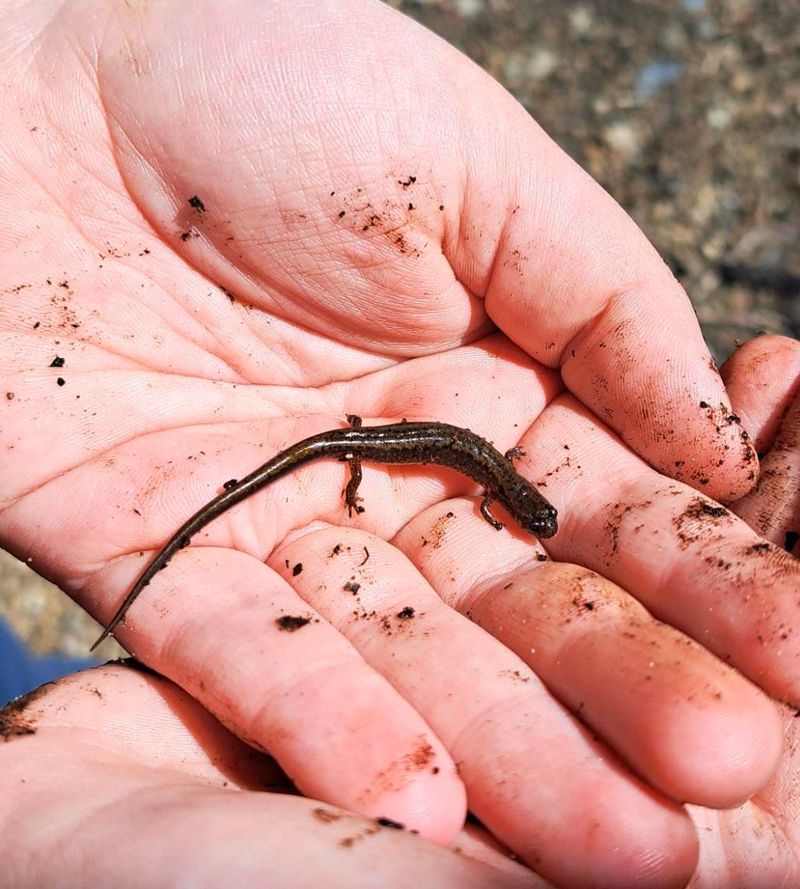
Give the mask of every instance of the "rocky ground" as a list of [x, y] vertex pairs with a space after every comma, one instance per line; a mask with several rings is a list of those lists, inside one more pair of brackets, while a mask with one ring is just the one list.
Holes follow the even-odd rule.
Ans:
[[[716, 358], [721, 361], [739, 341], [766, 330], [800, 337], [800, 57], [800, 4], [793, 0], [596, 0], [587, 3], [553, 0], [390, 0], [390, 4], [425, 24], [472, 57], [513, 93], [538, 122], [631, 213], [687, 288]], [[0, 611], [35, 650], [84, 654], [98, 630], [64, 595], [6, 554], [0, 554]], [[112, 656], [117, 650], [110, 642], [101, 654]]]

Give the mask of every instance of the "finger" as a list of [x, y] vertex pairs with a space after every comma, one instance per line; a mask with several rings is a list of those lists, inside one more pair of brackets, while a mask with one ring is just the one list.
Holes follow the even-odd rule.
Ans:
[[744, 345], [726, 364], [724, 369], [735, 408], [740, 410], [745, 421], [752, 424], [762, 456], [760, 477], [756, 489], [733, 505], [735, 512], [760, 534], [790, 552], [800, 553], [800, 408], [800, 343], [780, 337], [762, 337]]
[[782, 417], [787, 410], [800, 386], [800, 342], [787, 337], [766, 335], [752, 339], [739, 347], [721, 368], [721, 375], [725, 383], [735, 411], [741, 418], [743, 426], [749, 433], [759, 453], [765, 453], [773, 442]]
[[[498, 253], [483, 267], [467, 248], [462, 264], [491, 270], [491, 278], [471, 282], [473, 288], [486, 293], [486, 310], [504, 332], [541, 362], [559, 365], [567, 387], [655, 468], [723, 500], [738, 498], [753, 486], [755, 462], [751, 445], [743, 435], [685, 293], [636, 226], [609, 197], [528, 121], [521, 142], [523, 150], [507, 154], [514, 166], [508, 177], [518, 185], [510, 201], [518, 208], [501, 233]], [[480, 186], [469, 197], [475, 216], [488, 198]], [[488, 182], [483, 170], [476, 171], [476, 182]], [[679, 465], [673, 457], [676, 452], [685, 456]]]
[[[61, 681], [3, 711], [0, 726], [17, 728], [0, 748], [0, 847], [6, 884], [34, 888], [58, 885], [68, 889], [91, 885], [170, 887], [180, 884], [263, 886], [266, 874], [270, 885], [304, 887], [418, 886], [420, 880], [438, 889], [545, 886], [537, 877], [472, 837], [464, 839], [464, 854], [456, 855], [391, 824], [372, 821], [288, 793], [266, 793], [275, 780], [270, 761], [238, 741], [198, 705], [169, 682], [120, 667], [102, 667]], [[34, 806], [40, 814], [36, 819], [25, 815]], [[474, 850], [483, 860], [468, 857]]]
[[[382, 673], [429, 722], [454, 758], [467, 788], [470, 808], [493, 833], [545, 877], [560, 885], [677, 886], [687, 879], [694, 862], [694, 838], [680, 809], [654, 794], [623, 770], [613, 755], [595, 740], [552, 698], [525, 664], [498, 642], [446, 606], [405, 558], [386, 542], [361, 534], [362, 544], [336, 549], [342, 532], [324, 528], [289, 541], [274, 554], [270, 562], [287, 576], [302, 552], [304, 571], [293, 580], [303, 598], [347, 637], [370, 665]], [[330, 583], [328, 570], [333, 552], [339, 583]], [[426, 538], [433, 546], [438, 533], [434, 527]]]
[[[578, 566], [534, 559], [523, 541], [506, 534], [490, 540], [491, 529], [469, 528], [469, 518], [453, 505], [454, 518], [443, 523], [440, 510], [432, 509], [405, 528], [401, 539], [413, 548], [414, 560], [443, 598], [518, 654], [558, 699], [620, 755], [635, 773], [673, 799], [718, 807], [734, 806], [760, 789], [773, 773], [780, 751], [780, 733], [770, 701], [743, 677], [681, 633], [653, 619], [630, 595], [595, 573]], [[433, 538], [437, 526], [436, 546], [419, 546], [418, 540]]]
[[719, 505], [679, 483], [667, 481], [648, 468], [591, 418], [570, 397], [558, 398], [525, 440], [533, 479], [547, 477], [545, 493], [559, 509], [561, 531], [546, 544], [552, 556], [592, 568], [634, 595], [656, 618], [684, 631], [774, 696], [800, 702], [800, 676], [794, 666], [800, 656], [800, 638], [792, 631], [799, 619], [796, 590], [800, 581], [800, 565], [783, 551], [763, 541], [745, 523]]
[[[380, 676], [366, 664], [348, 642], [284, 581], [257, 559], [240, 552], [205, 546], [184, 550], [154, 580], [130, 623], [120, 634], [121, 641], [155, 669], [173, 679], [248, 743], [271, 753], [304, 794], [376, 817], [387, 816], [441, 842], [450, 842], [463, 823], [465, 808], [464, 790], [448, 752], [418, 713]], [[117, 588], [133, 577], [129, 560], [109, 567], [97, 578], [100, 584]], [[348, 532], [341, 529], [340, 540], [348, 540]], [[301, 560], [289, 570], [303, 569]]]
[[762, 470], [757, 488], [732, 506], [735, 512], [761, 535], [796, 555], [800, 555], [798, 544], [800, 540], [800, 392], [798, 392], [782, 417], [776, 438], [761, 462]]
[[696, 872], [689, 886], [693, 889], [703, 889], [708, 886], [794, 887], [800, 883], [800, 868], [796, 851], [800, 842], [800, 825], [796, 814], [800, 806], [800, 759], [800, 722], [794, 709], [776, 705], [776, 711], [782, 723], [785, 739], [784, 754], [774, 780], [752, 799], [731, 810], [717, 812], [697, 807], [689, 807], [689, 812], [696, 826], [700, 844], [700, 856]]
[[[730, 403], [685, 292], [630, 217], [500, 89], [480, 88], [485, 75], [475, 70], [469, 148], [468, 171], [470, 188], [465, 197], [461, 229], [466, 235], [447, 252], [456, 274], [472, 292], [485, 295], [487, 312], [503, 331], [542, 363], [560, 367], [567, 386], [604, 422], [609, 424], [634, 449], [658, 469], [724, 500], [740, 496], [752, 486], [751, 448], [729, 407]], [[502, 124], [489, 130], [479, 124], [489, 114]], [[676, 467], [674, 452], [690, 456]], [[497, 157], [504, 159], [498, 184]], [[467, 237], [477, 229], [483, 237]]]

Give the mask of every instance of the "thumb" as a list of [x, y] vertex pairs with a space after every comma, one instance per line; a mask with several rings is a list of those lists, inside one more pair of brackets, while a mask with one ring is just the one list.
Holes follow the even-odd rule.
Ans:
[[459, 64], [463, 94], [470, 96], [470, 111], [461, 143], [467, 172], [460, 238], [448, 256], [456, 274], [471, 292], [485, 296], [486, 311], [502, 330], [540, 362], [560, 368], [567, 387], [655, 468], [720, 500], [737, 499], [753, 486], [757, 471], [756, 454], [732, 410], [720, 376], [704, 341], [688, 297], [650, 243], [622, 208], [544, 133], [513, 98], [478, 69]]

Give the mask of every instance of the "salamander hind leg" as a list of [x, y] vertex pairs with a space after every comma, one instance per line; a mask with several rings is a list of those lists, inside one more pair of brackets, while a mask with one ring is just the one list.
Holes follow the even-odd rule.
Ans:
[[481, 513], [485, 520], [497, 530], [501, 530], [505, 527], [504, 523], [496, 519], [492, 514], [490, 510], [490, 505], [493, 499], [487, 492], [484, 496], [480, 508]]
[[505, 452], [504, 456], [507, 461], [512, 462], [517, 459], [526, 455], [524, 447], [518, 445], [511, 448]]

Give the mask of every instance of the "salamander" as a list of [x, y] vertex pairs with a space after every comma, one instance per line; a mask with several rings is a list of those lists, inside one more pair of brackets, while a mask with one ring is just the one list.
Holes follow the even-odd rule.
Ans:
[[498, 531], [505, 526], [491, 514], [490, 503], [498, 501], [522, 528], [540, 538], [549, 538], [557, 532], [557, 511], [534, 486], [515, 470], [512, 460], [523, 452], [515, 447], [503, 455], [490, 443], [470, 430], [439, 422], [405, 422], [364, 428], [360, 416], [348, 415], [349, 427], [319, 433], [292, 445], [240, 480], [225, 485], [224, 490], [188, 519], [173, 535], [143, 570], [105, 630], [93, 646], [92, 651], [114, 631], [140, 593], [177, 552], [188, 545], [195, 534], [227, 510], [268, 485], [306, 463], [323, 458], [335, 458], [349, 463], [351, 476], [345, 490], [345, 501], [349, 515], [364, 512], [357, 493], [362, 477], [361, 460], [386, 464], [433, 464], [455, 469], [484, 487], [481, 514]]

